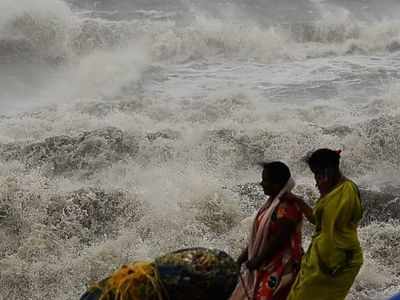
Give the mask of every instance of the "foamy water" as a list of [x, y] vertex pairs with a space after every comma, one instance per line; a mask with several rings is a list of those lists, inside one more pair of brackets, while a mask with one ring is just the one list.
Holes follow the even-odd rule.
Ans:
[[[0, 299], [77, 299], [88, 282], [101, 279], [120, 264], [131, 260], [152, 258], [167, 251], [190, 246], [216, 247], [236, 256], [245, 242], [248, 229], [243, 221], [258, 206], [250, 192], [239, 188], [241, 184], [258, 182], [260, 172], [254, 164], [261, 160], [281, 159], [288, 163], [298, 183], [297, 192], [313, 201], [317, 195], [311, 175], [301, 159], [307, 152], [321, 146], [343, 149], [343, 168], [345, 173], [367, 189], [392, 193], [394, 199], [399, 193], [400, 108], [399, 101], [400, 28], [394, 12], [396, 7], [391, 1], [343, 7], [334, 2], [300, 1], [293, 7], [288, 3], [223, 3], [207, 1], [194, 4], [186, 1], [128, 3], [124, 1], [86, 3], [42, 0], [36, 2], [4, 0], [0, 4], [0, 224]], [[365, 264], [348, 299], [383, 299], [400, 288], [399, 220], [386, 220], [382, 223], [367, 223], [359, 230], [365, 252]]]

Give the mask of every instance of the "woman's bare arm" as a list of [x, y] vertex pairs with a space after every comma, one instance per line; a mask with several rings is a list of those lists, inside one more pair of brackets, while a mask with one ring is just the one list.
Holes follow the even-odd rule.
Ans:
[[303, 215], [307, 218], [310, 223], [315, 224], [315, 219], [314, 215], [313, 210], [303, 199], [297, 197], [297, 202], [301, 211], [302, 211]]
[[303, 199], [293, 194], [287, 195], [296, 203], [303, 214], [307, 219], [310, 223], [315, 224], [315, 219], [312, 207], [307, 204]]

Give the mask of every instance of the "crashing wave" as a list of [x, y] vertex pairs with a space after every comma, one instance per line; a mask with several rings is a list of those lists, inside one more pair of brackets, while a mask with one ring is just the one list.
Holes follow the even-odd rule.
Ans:
[[27, 168], [35, 168], [39, 167], [43, 169], [44, 173], [53, 174], [60, 174], [80, 170], [86, 174], [90, 174], [101, 168], [108, 166], [115, 162], [123, 160], [126, 158], [135, 156], [138, 150], [138, 145], [134, 138], [118, 129], [110, 127], [89, 132], [84, 132], [77, 137], [61, 136], [50, 137], [41, 142], [26, 145], [20, 144], [8, 144], [0, 146], [1, 158], [6, 161], [13, 160], [18, 160], [23, 162]]

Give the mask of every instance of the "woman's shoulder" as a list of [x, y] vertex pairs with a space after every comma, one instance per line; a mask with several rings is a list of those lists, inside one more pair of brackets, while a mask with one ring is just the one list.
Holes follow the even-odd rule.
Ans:
[[357, 184], [353, 181], [351, 179], [345, 178], [342, 184], [342, 187], [345, 191], [354, 193], [358, 195], [359, 197], [360, 193], [359, 188]]
[[281, 200], [277, 209], [277, 214], [278, 218], [282, 218], [291, 219], [295, 221], [299, 220], [302, 218], [302, 214], [298, 204], [300, 197], [296, 195], [291, 193], [287, 193], [281, 197]]
[[298, 195], [294, 194], [290, 192], [285, 194], [281, 197], [281, 202], [286, 202], [286, 203], [295, 205], [299, 202], [297, 201], [302, 201], [302, 197], [301, 197]]
[[294, 210], [296, 210], [300, 211], [299, 203], [300, 203], [304, 201], [301, 197], [301, 196], [291, 193], [286, 193], [286, 194], [282, 196], [280, 204], [281, 207], [288, 207]]

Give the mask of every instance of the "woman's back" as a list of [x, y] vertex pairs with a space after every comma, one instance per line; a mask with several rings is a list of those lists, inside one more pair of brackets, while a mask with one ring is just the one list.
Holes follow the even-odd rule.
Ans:
[[362, 208], [358, 190], [356, 185], [349, 180], [346, 180], [341, 183], [333, 190], [318, 201], [314, 210], [316, 225], [316, 236], [320, 242], [325, 241], [329, 244], [325, 246], [331, 248], [333, 247], [341, 249], [352, 250], [360, 249], [360, 245], [357, 233], [357, 226], [362, 216]]

